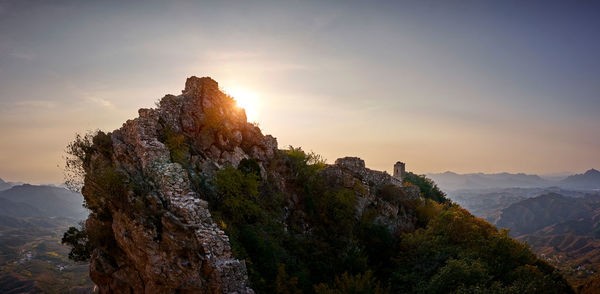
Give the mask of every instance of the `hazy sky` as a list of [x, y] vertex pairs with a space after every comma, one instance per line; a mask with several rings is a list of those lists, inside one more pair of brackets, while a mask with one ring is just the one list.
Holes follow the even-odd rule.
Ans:
[[111, 131], [136, 115], [139, 107], [150, 107], [166, 93], [180, 94], [188, 75], [212, 76], [224, 90], [252, 93], [258, 101], [257, 120], [264, 132], [277, 137], [281, 148], [290, 144], [320, 153], [331, 162], [342, 156], [361, 156], [370, 168], [390, 170], [396, 160], [407, 162], [407, 169], [418, 173], [447, 171], [551, 173], [565, 171], [582, 172], [600, 164], [600, 8], [591, 1], [366, 1], [362, 2], [338, 1], [239, 1], [198, 2], [194, 1], [0, 1], [0, 179], [38, 183], [60, 182], [63, 151], [76, 132], [97, 129]]

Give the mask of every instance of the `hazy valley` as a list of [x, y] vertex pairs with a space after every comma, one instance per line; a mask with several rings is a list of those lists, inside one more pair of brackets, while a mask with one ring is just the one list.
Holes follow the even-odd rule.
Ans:
[[560, 269], [574, 286], [586, 283], [586, 279], [597, 277], [600, 270], [600, 179], [600, 172], [592, 168], [582, 174], [569, 175], [559, 179], [550, 180], [536, 175], [514, 174], [503, 173], [499, 174], [471, 174], [461, 175], [449, 172], [429, 175], [448, 193], [448, 197], [474, 214], [494, 224], [499, 228], [510, 229], [510, 235], [520, 241], [525, 242], [540, 256]]
[[69, 248], [61, 243], [62, 234], [71, 226], [75, 225], [87, 217], [88, 211], [82, 206], [83, 200], [80, 194], [74, 193], [62, 188], [50, 186], [39, 186], [17, 183], [4, 185], [0, 195], [0, 292], [5, 293], [90, 293], [93, 286], [88, 276], [88, 264], [74, 262], [68, 258]]

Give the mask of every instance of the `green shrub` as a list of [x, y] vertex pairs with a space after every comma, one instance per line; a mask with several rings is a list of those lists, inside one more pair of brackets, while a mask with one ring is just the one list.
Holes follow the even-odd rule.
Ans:
[[233, 223], [238, 224], [248, 222], [252, 223], [258, 221], [261, 216], [261, 209], [257, 203], [258, 191], [258, 178], [254, 173], [245, 174], [231, 166], [227, 166], [215, 174], [213, 184], [215, 188], [217, 196], [215, 206], [221, 213], [225, 217]]
[[185, 166], [187, 164], [187, 160], [189, 156], [189, 146], [184, 135], [180, 133], [176, 132], [169, 127], [165, 127], [163, 131], [164, 145], [169, 149], [171, 160], [172, 162], [179, 163]]
[[418, 186], [423, 196], [424, 197], [433, 200], [440, 203], [445, 203], [450, 202], [445, 193], [439, 189], [437, 185], [430, 179], [423, 175], [419, 175], [409, 172], [405, 176], [404, 181], [406, 184]]
[[313, 152], [307, 153], [300, 148], [302, 147], [297, 147], [289, 146], [288, 150], [285, 151], [285, 155], [290, 163], [292, 169], [295, 173], [295, 176], [300, 178], [304, 180], [308, 177], [314, 176], [318, 172], [322, 170], [326, 165], [326, 161], [319, 155]]
[[94, 153], [101, 155], [105, 160], [110, 161], [113, 153], [112, 144], [112, 139], [110, 138], [110, 134], [106, 134], [100, 130], [95, 132], [90, 132], [83, 136], [77, 133], [75, 140], [68, 144], [66, 151], [67, 155], [65, 159], [65, 164], [64, 173], [66, 187], [75, 192], [80, 192], [83, 186], [86, 173], [86, 169], [90, 169], [91, 160]]
[[246, 175], [251, 174], [257, 175], [256, 176], [260, 179], [258, 180], [262, 180], [261, 173], [261, 169], [258, 163], [255, 159], [249, 159], [243, 158], [240, 162], [238, 166], [238, 170], [239, 170]]

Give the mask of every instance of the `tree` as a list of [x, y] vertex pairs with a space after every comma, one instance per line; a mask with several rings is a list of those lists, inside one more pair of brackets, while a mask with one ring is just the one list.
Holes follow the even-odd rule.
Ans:
[[88, 261], [91, 255], [92, 247], [89, 241], [88, 236], [83, 224], [81, 223], [79, 229], [73, 226], [68, 229], [64, 234], [61, 241], [62, 244], [67, 245], [71, 247], [71, 251], [69, 253], [69, 258], [75, 261]]

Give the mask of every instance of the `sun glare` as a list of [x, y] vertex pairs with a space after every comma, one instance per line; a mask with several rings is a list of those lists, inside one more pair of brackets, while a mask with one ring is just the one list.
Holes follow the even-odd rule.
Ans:
[[252, 92], [245, 89], [240, 89], [238, 88], [236, 89], [227, 90], [226, 92], [235, 99], [238, 107], [245, 109], [246, 115], [249, 122], [256, 122], [258, 115], [258, 99], [256, 94]]

